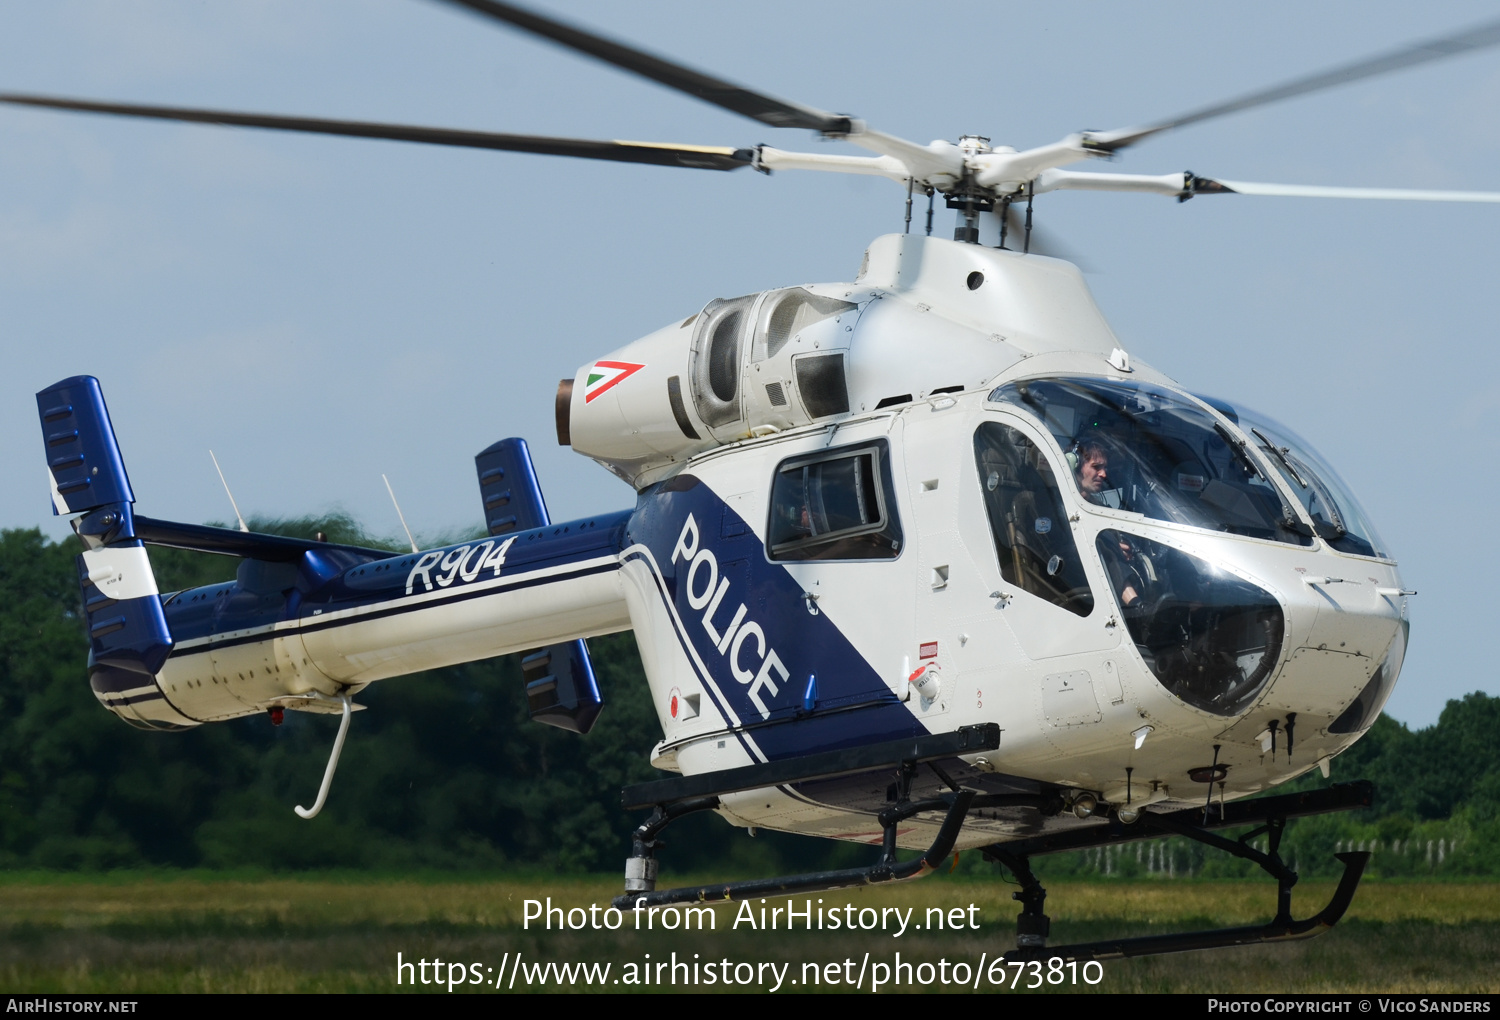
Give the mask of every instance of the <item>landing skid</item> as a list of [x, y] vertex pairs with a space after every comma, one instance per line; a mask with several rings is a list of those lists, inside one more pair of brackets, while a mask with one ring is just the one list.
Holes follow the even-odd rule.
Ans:
[[[1292, 918], [1290, 894], [1299, 877], [1284, 864], [1278, 850], [1287, 819], [1369, 806], [1374, 791], [1370, 783], [1363, 781], [1304, 793], [1275, 796], [1214, 806], [1205, 821], [1205, 811], [1196, 808], [1161, 814], [1144, 813], [1130, 826], [1112, 818], [1106, 826], [984, 847], [984, 855], [1010, 869], [1022, 886], [1013, 896], [1023, 905], [1017, 923], [1017, 948], [1004, 954], [1007, 961], [1057, 959], [1081, 961], [1151, 955], [1313, 938], [1332, 928], [1348, 909], [1371, 854], [1365, 851], [1335, 854], [1345, 867], [1332, 899], [1319, 913], [1300, 921]], [[1264, 925], [1109, 940], [1065, 946], [1046, 946], [1051, 921], [1043, 911], [1046, 892], [1029, 867], [1032, 856], [1173, 836], [1185, 837], [1257, 864], [1278, 881], [1277, 913]], [[1233, 841], [1210, 830], [1256, 823], [1260, 825]], [[1268, 851], [1263, 853], [1250, 846], [1251, 839], [1268, 834]]]
[[[627, 807], [653, 807], [652, 816], [633, 833], [632, 856], [627, 860], [625, 892], [612, 902], [619, 909], [730, 901], [858, 887], [920, 878], [934, 871], [950, 853], [970, 811], [991, 808], [1027, 808], [1046, 818], [1060, 814], [1064, 803], [1060, 792], [997, 794], [961, 789], [915, 800], [909, 796], [919, 763], [998, 747], [999, 733], [994, 726], [975, 726], [950, 733], [628, 787], [622, 797]], [[1006, 961], [1109, 959], [1303, 939], [1324, 933], [1340, 920], [1350, 904], [1371, 854], [1362, 852], [1336, 854], [1345, 867], [1334, 896], [1320, 912], [1300, 921], [1291, 916], [1291, 894], [1298, 877], [1281, 860], [1279, 848], [1287, 819], [1369, 806], [1373, 790], [1367, 781], [1316, 790], [1159, 814], [1143, 812], [1132, 825], [1111, 817], [1105, 824], [994, 844], [983, 849], [984, 855], [1011, 870], [1022, 887], [1013, 897], [1023, 905], [1017, 920], [1017, 948], [1004, 954]], [[1174, 836], [1185, 837], [1255, 863], [1278, 881], [1276, 916], [1267, 924], [1047, 947], [1050, 920], [1043, 909], [1047, 893], [1030, 868], [1033, 856]], [[742, 790], [829, 778], [888, 767], [896, 773], [895, 803], [878, 814], [883, 834], [881, 858], [869, 867], [661, 890], [656, 890], [658, 836], [673, 820], [719, 806], [721, 795]], [[930, 848], [917, 859], [900, 863], [896, 858], [898, 825], [916, 814], [942, 811], [945, 818]], [[1257, 825], [1235, 841], [1214, 833], [1212, 829]], [[1268, 852], [1254, 850], [1249, 841], [1268, 833]]]

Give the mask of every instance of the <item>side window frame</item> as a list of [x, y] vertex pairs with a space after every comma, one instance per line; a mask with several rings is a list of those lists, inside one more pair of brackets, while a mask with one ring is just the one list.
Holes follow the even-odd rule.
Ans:
[[[791, 457], [778, 463], [772, 475], [767, 518], [765, 550], [768, 559], [775, 562], [795, 562], [815, 560], [882, 561], [898, 559], [904, 544], [891, 469], [888, 440], [883, 438]], [[789, 517], [796, 513], [799, 505], [810, 514], [809, 495], [804, 488], [799, 499], [794, 472], [802, 471], [802, 485], [813, 475], [804, 469], [862, 457], [871, 469], [866, 496], [874, 494], [876, 519], [824, 533], [777, 539], [787, 531]], [[828, 484], [833, 479], [819, 479], [819, 485]]]
[[[1092, 615], [1099, 602], [1081, 544], [1071, 528], [1071, 505], [1058, 470], [1057, 454], [1013, 422], [987, 418], [976, 427], [972, 437], [979, 493], [997, 565], [1004, 582], [1022, 592], [1084, 619]], [[985, 432], [1001, 428], [1026, 444], [1046, 470], [1022, 464], [1011, 486], [1016, 490], [1010, 501], [1013, 508], [1008, 515], [994, 494], [1005, 480], [998, 475], [999, 463], [987, 465]], [[1022, 561], [1024, 553], [1032, 553], [1047, 578], [1046, 565], [1033, 545], [1053, 552], [1051, 558], [1061, 559], [1057, 572], [1061, 585], [1042, 583], [1037, 567]], [[1029, 495], [1037, 514], [1028, 532], [1023, 523], [1010, 519], [1022, 495]], [[1038, 485], [1026, 486], [1025, 471], [1035, 474]], [[996, 471], [996, 488], [990, 488], [989, 472]], [[1040, 537], [1026, 542], [1017, 537], [1033, 533]], [[1054, 531], [1065, 538], [1047, 538]], [[1036, 505], [1040, 494], [1047, 506]], [[1002, 534], [1002, 527], [1008, 527], [1011, 534]]]

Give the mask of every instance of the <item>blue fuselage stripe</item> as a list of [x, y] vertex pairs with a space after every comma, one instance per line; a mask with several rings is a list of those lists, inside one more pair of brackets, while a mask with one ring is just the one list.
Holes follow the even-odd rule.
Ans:
[[[317, 616], [307, 617], [279, 629], [222, 640], [213, 640], [185, 649], [175, 649], [171, 657], [176, 658], [224, 648], [305, 634], [448, 606], [471, 600], [509, 593], [528, 588], [617, 571], [619, 563], [606, 563], [587, 568], [537, 577], [521, 577], [512, 582], [475, 590], [459, 590], [451, 595], [414, 604], [394, 605], [367, 611], [355, 616], [341, 616], [326, 620]], [[341, 612], [345, 607], [338, 607], [330, 612]], [[401, 596], [403, 600], [417, 596]]]
[[[237, 581], [181, 592], [166, 599], [164, 607], [179, 658], [212, 648], [226, 648], [450, 605], [467, 600], [617, 570], [622, 532], [631, 512], [625, 511], [501, 536], [487, 537], [425, 551], [354, 564], [328, 580], [316, 580], [300, 566], [285, 582], [292, 587], [256, 594]], [[504, 547], [500, 565], [481, 567], [480, 562]], [[465, 574], [439, 565], [460, 559]], [[606, 557], [611, 560], [569, 570], [565, 568]], [[434, 598], [434, 590], [451, 586], [447, 594]]]

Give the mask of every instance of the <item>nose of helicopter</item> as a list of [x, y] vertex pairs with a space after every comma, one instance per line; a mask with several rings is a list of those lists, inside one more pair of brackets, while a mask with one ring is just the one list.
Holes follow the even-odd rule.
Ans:
[[1293, 620], [1288, 634], [1303, 635], [1295, 643], [1260, 702], [1241, 725], [1255, 726], [1262, 717], [1285, 718], [1292, 712], [1307, 741], [1318, 735], [1328, 743], [1326, 753], [1335, 753], [1374, 722], [1398, 678], [1406, 647], [1408, 625], [1405, 614], [1405, 598], [1397, 584], [1382, 584], [1378, 577], [1341, 578], [1307, 573], [1296, 583], [1284, 586], [1283, 597]]
[[[1405, 646], [1404, 601], [1392, 565], [1360, 561], [1308, 549], [1272, 550], [1229, 538], [1215, 538], [1190, 552], [1142, 534], [1107, 529], [1098, 535], [1098, 548], [1116, 590], [1131, 593], [1121, 599], [1123, 619], [1144, 662], [1161, 685], [1183, 703], [1226, 720], [1225, 738], [1250, 740], [1273, 720], [1301, 727], [1304, 738], [1358, 734], [1374, 720], [1396, 680]], [[1348, 740], [1330, 739], [1328, 754], [1341, 749]], [[1329, 568], [1339, 569], [1346, 577], [1327, 576]]]

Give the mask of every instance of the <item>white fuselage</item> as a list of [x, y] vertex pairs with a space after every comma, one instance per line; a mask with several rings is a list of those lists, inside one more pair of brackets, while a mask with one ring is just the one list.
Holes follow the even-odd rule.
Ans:
[[[658, 767], [690, 775], [897, 737], [998, 723], [1000, 749], [963, 759], [979, 772], [1092, 792], [1106, 804], [1202, 803], [1208, 777], [1229, 800], [1272, 787], [1338, 755], [1373, 721], [1398, 675], [1406, 644], [1405, 601], [1397, 572], [1341, 488], [1308, 486], [1316, 456], [1240, 422], [1231, 407], [1205, 404], [1121, 349], [1075, 268], [1054, 260], [926, 238], [891, 235], [872, 244], [856, 283], [792, 288], [718, 303], [581, 369], [571, 389], [571, 443], [639, 488], [634, 512], [528, 532], [511, 545], [468, 543], [352, 568], [280, 620], [230, 632], [215, 624], [180, 645], [156, 679], [175, 722], [210, 721], [282, 704], [300, 708], [385, 677], [631, 627], [635, 632], [663, 735], [652, 756]], [[880, 836], [868, 803], [785, 787], [726, 795], [719, 810], [734, 823], [859, 840]], [[1103, 442], [1136, 495], [1085, 496], [1078, 464]], [[1017, 833], [1014, 820], [977, 813], [968, 819], [959, 846], [981, 845]], [[941, 818], [918, 815], [899, 830], [902, 845], [926, 846]]]

